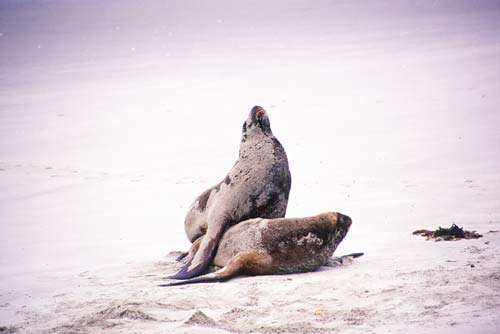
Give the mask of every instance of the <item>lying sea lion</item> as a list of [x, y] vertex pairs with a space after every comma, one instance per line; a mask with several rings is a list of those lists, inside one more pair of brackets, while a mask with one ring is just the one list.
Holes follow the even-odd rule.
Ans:
[[268, 218], [285, 217], [291, 183], [291, 178], [286, 153], [283, 147], [272, 133], [269, 119], [265, 110], [261, 107], [254, 106], [243, 126], [238, 160], [223, 180], [215, 186], [207, 190], [197, 197], [188, 212], [185, 221], [185, 230], [189, 240], [194, 243], [187, 264], [176, 274], [170, 277], [174, 279], [186, 279], [194, 277], [202, 273], [210, 264], [217, 248], [219, 240], [226, 229], [232, 225], [248, 219], [257, 217]]
[[[238, 274], [247, 274], [254, 275], [295, 273], [312, 271], [326, 264], [339, 244], [347, 234], [352, 222], [349, 217], [339, 213], [329, 212], [306, 218], [283, 218], [269, 219], [259, 218], [247, 220], [229, 228], [224, 234], [221, 240], [215, 257], [213, 261], [215, 265], [223, 268], [215, 272], [187, 280], [161, 285], [168, 286], [207, 282], [224, 281]], [[353, 254], [354, 258], [363, 254]]]

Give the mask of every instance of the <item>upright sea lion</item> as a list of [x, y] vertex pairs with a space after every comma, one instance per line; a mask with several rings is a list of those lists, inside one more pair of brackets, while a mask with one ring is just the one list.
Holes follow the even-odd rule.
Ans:
[[[329, 212], [310, 217], [302, 218], [285, 218], [267, 219], [259, 218], [247, 220], [229, 228], [224, 234], [221, 240], [213, 263], [224, 268], [213, 273], [182, 281], [161, 285], [166, 286], [218, 281], [223, 281], [241, 273], [254, 275], [267, 274], [279, 274], [305, 272], [314, 270], [326, 264], [339, 244], [347, 234], [352, 222], [349, 217], [339, 213]], [[353, 254], [354, 258], [361, 254]]]
[[220, 237], [229, 226], [251, 218], [276, 218], [285, 216], [291, 184], [291, 178], [286, 153], [283, 147], [272, 133], [269, 119], [265, 110], [261, 107], [254, 106], [243, 126], [238, 160], [223, 180], [215, 186], [207, 190], [197, 197], [188, 212], [185, 221], [185, 230], [189, 240], [194, 243], [188, 263], [175, 275], [170, 278], [177, 279], [186, 279], [194, 277], [202, 273], [210, 263], [215, 253]]

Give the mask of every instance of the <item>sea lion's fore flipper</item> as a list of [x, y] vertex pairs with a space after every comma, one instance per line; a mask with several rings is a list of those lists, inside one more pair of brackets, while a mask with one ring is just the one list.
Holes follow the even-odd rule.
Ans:
[[201, 274], [209, 265], [213, 258], [215, 254], [217, 244], [220, 238], [220, 236], [215, 239], [207, 236], [201, 240], [199, 247], [194, 255], [186, 265], [176, 274], [167, 278], [174, 279], [189, 279], [197, 276]]
[[364, 255], [364, 253], [360, 252], [356, 253], [353, 253], [341, 256], [341, 258], [349, 257], [356, 258]]
[[251, 271], [256, 265], [256, 259], [260, 256], [254, 251], [240, 254], [231, 259], [226, 265], [226, 266], [216, 272], [197, 277], [191, 279], [183, 280], [171, 283], [158, 285], [161, 287], [175, 286], [189, 284], [199, 283], [222, 282], [227, 280], [241, 272], [247, 271]]

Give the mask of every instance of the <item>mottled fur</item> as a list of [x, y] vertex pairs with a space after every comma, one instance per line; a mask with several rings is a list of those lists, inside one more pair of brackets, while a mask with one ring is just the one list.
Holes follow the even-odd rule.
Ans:
[[312, 271], [326, 264], [339, 244], [344, 238], [352, 223], [350, 217], [338, 213], [331, 212], [304, 218], [250, 219], [228, 229], [221, 240], [213, 263], [223, 268], [213, 273], [188, 280], [162, 285], [167, 286], [216, 281], [224, 281], [238, 274], [250, 274], [254, 275], [267, 274], [282, 274]]
[[228, 227], [248, 219], [257, 217], [270, 218], [284, 217], [286, 211], [291, 183], [291, 177], [285, 150], [272, 133], [268, 116], [263, 108], [255, 106], [251, 111], [243, 127], [238, 159], [226, 177], [219, 183], [201, 194], [190, 207], [185, 220], [185, 230], [189, 240], [193, 242], [204, 236], [197, 251], [190, 252], [195, 255], [189, 257], [187, 265], [171, 278], [184, 279], [194, 277], [202, 273], [210, 263], [216, 251], [219, 239]]

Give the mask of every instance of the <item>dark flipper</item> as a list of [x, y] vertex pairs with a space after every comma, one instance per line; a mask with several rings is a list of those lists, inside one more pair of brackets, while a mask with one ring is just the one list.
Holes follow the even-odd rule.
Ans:
[[180, 281], [166, 284], [158, 285], [161, 287], [165, 287], [182, 285], [196, 283], [222, 282], [227, 280], [244, 270], [250, 268], [254, 265], [259, 262], [259, 256], [254, 253], [256, 252], [250, 252], [246, 253], [240, 254], [233, 258], [227, 263], [225, 267], [213, 273], [207, 274], [202, 276]]
[[365, 254], [360, 252], [358, 253], [353, 253], [341, 256], [341, 258], [349, 257], [356, 258], [364, 255]]
[[217, 240], [204, 237], [198, 250], [195, 255], [179, 272], [172, 276], [167, 278], [174, 279], [189, 279], [201, 275], [206, 269], [210, 264], [216, 252], [216, 247], [219, 237]]
[[163, 287], [176, 286], [189, 284], [198, 283], [223, 282], [222, 281], [229, 279], [229, 277], [217, 276], [214, 275], [215, 273], [211, 274], [210, 274], [197, 277], [191, 279], [181, 280], [174, 282], [166, 284], [161, 284], [158, 286]]

